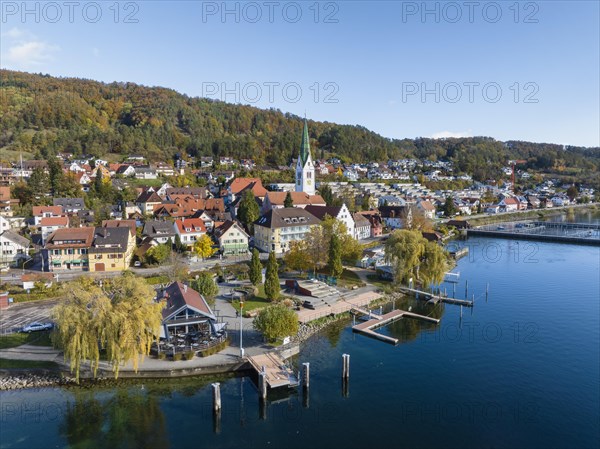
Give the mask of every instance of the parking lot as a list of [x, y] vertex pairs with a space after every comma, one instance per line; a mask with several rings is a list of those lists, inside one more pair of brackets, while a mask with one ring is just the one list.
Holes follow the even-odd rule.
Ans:
[[58, 300], [46, 300], [44, 301], [38, 301], [27, 303], [12, 304], [8, 309], [0, 310], [0, 335], [3, 335], [17, 332], [23, 327], [33, 322], [46, 322], [50, 321], [51, 310]]

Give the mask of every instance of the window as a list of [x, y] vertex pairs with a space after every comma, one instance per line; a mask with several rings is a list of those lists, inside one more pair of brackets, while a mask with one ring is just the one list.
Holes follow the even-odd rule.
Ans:
[[61, 250], [57, 249], [55, 250], [53, 250], [53, 254], [56, 255], [61, 255]]

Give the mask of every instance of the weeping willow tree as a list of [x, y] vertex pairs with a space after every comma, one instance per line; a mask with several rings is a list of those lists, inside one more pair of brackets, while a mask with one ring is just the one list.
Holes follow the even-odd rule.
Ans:
[[107, 360], [111, 363], [116, 379], [122, 364], [132, 361], [134, 370], [138, 370], [139, 364], [150, 351], [152, 343], [158, 338], [161, 322], [161, 310], [164, 305], [153, 302], [154, 290], [145, 281], [130, 274], [106, 281], [101, 287], [88, 278], [72, 282], [66, 294], [67, 298], [52, 310], [57, 326], [54, 340], [57, 346], [63, 349], [65, 360], [69, 360], [71, 370], [78, 380], [82, 363], [89, 362], [95, 376], [97, 372], [101, 350], [105, 351]]
[[435, 243], [427, 241], [419, 231], [401, 230], [396, 230], [391, 234], [386, 243], [385, 248], [385, 253], [386, 261], [394, 267], [395, 279], [400, 282], [407, 284], [411, 278], [416, 281], [421, 281], [422, 285], [427, 286], [431, 284], [439, 284], [441, 283], [448, 268], [448, 259], [445, 250]]

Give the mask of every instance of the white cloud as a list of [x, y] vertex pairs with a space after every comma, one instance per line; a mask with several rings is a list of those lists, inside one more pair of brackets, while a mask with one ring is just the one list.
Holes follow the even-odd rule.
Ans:
[[457, 132], [447, 131], [443, 131], [435, 133], [430, 137], [434, 139], [449, 138], [473, 137], [472, 136], [472, 130], [468, 130], [468, 131]]
[[22, 69], [36, 68], [54, 59], [54, 54], [61, 49], [57, 46], [49, 43], [38, 38], [26, 30], [15, 27], [2, 34], [3, 42], [0, 56], [3, 62], [3, 66], [10, 66], [11, 68]]

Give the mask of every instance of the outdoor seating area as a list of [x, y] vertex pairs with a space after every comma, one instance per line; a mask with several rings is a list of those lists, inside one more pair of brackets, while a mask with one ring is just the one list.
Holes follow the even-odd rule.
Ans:
[[208, 333], [199, 332], [181, 333], [174, 334], [169, 338], [161, 338], [157, 344], [153, 345], [152, 352], [155, 356], [161, 353], [168, 355], [172, 355], [178, 353], [186, 353], [193, 352], [195, 356], [200, 352], [223, 343], [227, 338], [227, 333], [224, 329], [212, 335]]

